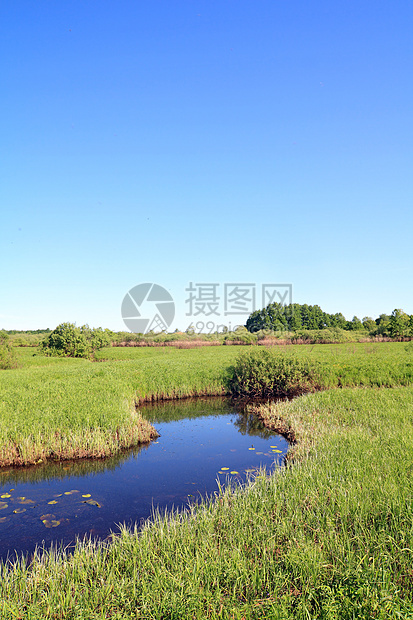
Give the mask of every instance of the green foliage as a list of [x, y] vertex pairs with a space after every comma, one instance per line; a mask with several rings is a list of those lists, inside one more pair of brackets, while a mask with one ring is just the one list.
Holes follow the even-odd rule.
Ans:
[[232, 343], [248, 345], [257, 344], [257, 336], [251, 333], [243, 326], [239, 326], [235, 331], [229, 332], [225, 335], [223, 344], [232, 344]]
[[41, 352], [49, 356], [59, 356], [79, 358], [88, 358], [96, 351], [110, 344], [112, 335], [110, 331], [99, 328], [93, 329], [86, 325], [79, 327], [71, 323], [62, 323], [55, 328], [42, 342], [40, 346]]
[[[254, 311], [247, 320], [246, 327], [251, 333], [276, 332], [294, 332], [296, 339], [304, 331], [344, 330], [348, 332], [356, 332], [362, 337], [366, 332], [371, 336], [389, 337], [396, 339], [413, 337], [413, 318], [400, 309], [394, 309], [391, 315], [381, 314], [375, 321], [370, 317], [364, 317], [362, 321], [355, 315], [351, 321], [347, 321], [341, 313], [331, 314], [325, 313], [318, 305], [296, 304], [284, 305], [277, 303], [271, 303], [261, 310]], [[317, 338], [314, 342], [330, 342], [329, 336], [325, 335]], [[342, 342], [346, 339], [342, 338], [336, 342]]]
[[391, 315], [389, 322], [389, 329], [391, 337], [395, 338], [407, 336], [409, 332], [409, 327], [410, 317], [401, 309], [394, 309]]
[[29, 333], [18, 333], [11, 335], [10, 339], [10, 343], [15, 347], [38, 347], [41, 342], [45, 336], [45, 331], [41, 334]]
[[10, 343], [10, 340], [8, 334], [4, 330], [0, 330], [0, 369], [3, 370], [17, 368], [18, 364], [15, 353]]
[[353, 316], [353, 317], [352, 321], [348, 321], [346, 327], [344, 328], [353, 331], [362, 330], [364, 326], [362, 322], [357, 316]]
[[376, 328], [376, 324], [374, 320], [370, 317], [364, 317], [362, 320], [363, 327], [370, 333], [371, 333], [375, 332]]
[[357, 317], [353, 317], [353, 321], [347, 321], [341, 313], [331, 314], [324, 312], [318, 305], [296, 304], [283, 305], [276, 302], [267, 305], [264, 309], [255, 311], [250, 316], [247, 320], [246, 325], [247, 329], [251, 332], [256, 332], [262, 330], [285, 331], [297, 331], [302, 329], [309, 330], [319, 330], [327, 328], [337, 328], [349, 330], [353, 330], [364, 329], [362, 322]]
[[310, 364], [308, 361], [295, 359], [280, 352], [272, 349], [257, 349], [240, 356], [236, 359], [235, 364], [228, 370], [227, 385], [228, 391], [234, 396], [241, 396], [253, 398], [266, 398], [292, 396], [303, 394], [312, 391], [318, 387], [317, 368], [315, 363]]

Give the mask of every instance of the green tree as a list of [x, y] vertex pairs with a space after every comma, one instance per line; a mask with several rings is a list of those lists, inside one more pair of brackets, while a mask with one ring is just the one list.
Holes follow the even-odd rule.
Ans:
[[376, 325], [375, 321], [370, 317], [364, 317], [362, 320], [363, 327], [368, 331], [371, 332], [375, 331], [377, 326]]
[[386, 314], [382, 314], [377, 318], [376, 318], [375, 322], [377, 326], [377, 334], [378, 334], [382, 336], [389, 336], [390, 334], [390, 316]]
[[353, 326], [353, 330], [358, 330], [363, 329], [363, 325], [361, 320], [356, 316], [353, 316], [352, 322]]
[[300, 310], [300, 304], [291, 304], [286, 307], [286, 312], [288, 319], [288, 326], [290, 331], [295, 331], [302, 328], [302, 320]]
[[407, 336], [409, 331], [409, 325], [410, 317], [401, 309], [394, 309], [390, 317], [389, 326], [390, 335], [394, 338], [399, 337]]
[[329, 315], [331, 316], [331, 326], [333, 327], [337, 327], [343, 329], [345, 329], [347, 323], [346, 319], [342, 313], [337, 313], [333, 315]]

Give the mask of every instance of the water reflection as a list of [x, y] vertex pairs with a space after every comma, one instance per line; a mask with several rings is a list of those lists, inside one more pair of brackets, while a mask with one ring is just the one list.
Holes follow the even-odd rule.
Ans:
[[124, 451], [114, 456], [101, 459], [85, 459], [58, 461], [55, 462], [51, 461], [37, 465], [22, 467], [18, 467], [0, 468], [0, 485], [26, 483], [34, 484], [43, 482], [54, 479], [58, 479], [62, 480], [68, 477], [77, 477], [98, 475], [104, 472], [114, 470], [122, 466], [125, 461], [132, 457], [137, 456], [140, 452], [149, 448], [150, 442]]
[[210, 398], [212, 397], [198, 398], [192, 398], [176, 401], [165, 401], [149, 405], [143, 408], [139, 408], [145, 418], [155, 425], [161, 422], [177, 421], [183, 418], [192, 419], [209, 415], [218, 415], [227, 413], [230, 411], [234, 413], [233, 423], [242, 435], [246, 434], [267, 439], [274, 434], [271, 431], [265, 428], [260, 420], [255, 416], [247, 412], [244, 404], [233, 400], [220, 397]]
[[178, 421], [184, 418], [189, 419], [205, 416], [211, 416], [234, 412], [242, 413], [245, 408], [234, 400], [220, 397], [198, 397], [175, 400], [159, 401], [143, 406], [139, 406], [138, 409], [146, 419], [156, 426], [157, 423], [164, 422]]

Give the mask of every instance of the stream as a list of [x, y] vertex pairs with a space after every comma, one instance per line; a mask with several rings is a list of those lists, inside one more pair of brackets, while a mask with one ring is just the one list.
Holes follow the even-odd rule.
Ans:
[[161, 511], [185, 508], [189, 503], [218, 492], [219, 486], [233, 482], [242, 484], [263, 466], [268, 472], [281, 466], [289, 446], [286, 439], [267, 430], [257, 418], [239, 408], [231, 401], [219, 398], [197, 398], [140, 407], [140, 411], [158, 430], [160, 437], [151, 443], [103, 460], [84, 460], [49, 463], [32, 467], [0, 469], [0, 559], [5, 560], [23, 554], [31, 554], [37, 546], [63, 545], [70, 548], [76, 538], [93, 538], [105, 541], [123, 523], [128, 526], [141, 525], [151, 516], [155, 507]]

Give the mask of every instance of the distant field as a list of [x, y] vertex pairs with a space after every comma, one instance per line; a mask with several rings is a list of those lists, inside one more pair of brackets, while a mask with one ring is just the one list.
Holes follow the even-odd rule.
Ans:
[[[98, 358], [105, 361], [95, 362], [79, 359], [49, 358], [33, 353], [33, 349], [19, 349], [18, 354], [22, 365], [19, 369], [0, 371], [0, 462], [4, 465], [15, 463], [34, 463], [40, 459], [112, 454], [122, 446], [132, 445], [149, 438], [151, 430], [141, 422], [137, 423], [135, 404], [153, 398], [178, 398], [188, 396], [225, 393], [225, 371], [238, 355], [250, 348], [240, 346], [182, 349], [169, 348], [120, 348], [110, 347], [99, 351]], [[372, 344], [302, 345], [275, 348], [280, 354], [313, 360], [320, 363], [324, 387], [355, 386], [386, 386], [409, 385], [413, 383], [413, 356], [411, 346], [404, 343], [376, 343]]]

